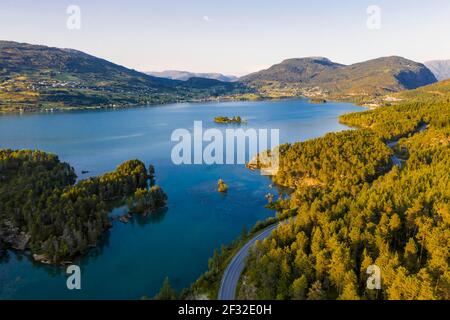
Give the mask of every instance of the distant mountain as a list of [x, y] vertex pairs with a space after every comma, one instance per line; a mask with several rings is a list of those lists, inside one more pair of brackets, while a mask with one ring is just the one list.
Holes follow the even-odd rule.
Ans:
[[229, 93], [235, 90], [239, 93], [243, 85], [236, 83], [230, 83], [207, 79], [187, 82], [151, 76], [72, 49], [63, 49], [6, 41], [0, 41], [0, 111], [25, 110], [37, 110], [53, 108], [105, 107], [155, 103], [161, 103], [209, 98]]
[[173, 87], [176, 83], [165, 79], [153, 77], [144, 74], [87, 54], [73, 49], [63, 49], [37, 45], [7, 41], [0, 41], [0, 78], [11, 77], [15, 75], [28, 76], [44, 80], [50, 77], [55, 77], [55, 80], [64, 81], [82, 81], [99, 86], [107, 86], [103, 81], [111, 82], [113, 79], [117, 81], [114, 85], [129, 86], [138, 86], [143, 85], [156, 88], [167, 87]]
[[236, 87], [235, 83], [228, 82], [224, 82], [219, 80], [206, 78], [196, 77], [192, 77], [185, 81], [184, 81], [183, 85], [188, 88], [208, 89], [211, 88], [215, 87], [222, 86], [231, 90], [232, 89]]
[[443, 80], [450, 79], [450, 60], [435, 60], [433, 61], [428, 61], [423, 64], [427, 67], [428, 67], [438, 80]]
[[233, 76], [224, 75], [219, 73], [195, 73], [186, 71], [168, 70], [167, 71], [157, 72], [146, 72], [146, 74], [157, 77], [165, 78], [174, 80], [178, 80], [185, 81], [191, 78], [203, 78], [219, 80], [225, 82], [229, 82], [234, 81], [238, 79], [237, 77]]
[[424, 65], [399, 57], [386, 57], [346, 66], [322, 57], [315, 57], [286, 60], [265, 70], [242, 77], [239, 81], [227, 82], [203, 77], [191, 76], [184, 81], [152, 76], [130, 69], [73, 49], [64, 49], [6, 41], [0, 41], [0, 112], [23, 110], [34, 111], [49, 109], [121, 107], [133, 105], [156, 104], [183, 101], [199, 101], [215, 99], [257, 99], [270, 97], [303, 96], [358, 101], [408, 89], [412, 89], [436, 82], [435, 76]]
[[315, 57], [285, 60], [281, 63], [264, 70], [243, 77], [238, 80], [246, 84], [266, 91], [286, 89], [296, 93], [300, 92], [306, 95], [324, 95], [336, 97], [368, 96], [381, 95], [388, 92], [395, 92], [408, 89], [412, 89], [433, 83], [437, 81], [434, 75], [422, 64], [401, 57], [393, 56], [375, 59], [350, 65], [343, 65], [322, 57]]
[[300, 58], [288, 59], [265, 70], [253, 73], [240, 78], [239, 81], [250, 83], [252, 82], [267, 81], [276, 81], [288, 83], [309, 83], [321, 73], [329, 72], [342, 66], [343, 65], [332, 62], [328, 59], [323, 57], [309, 57], [305, 58]]

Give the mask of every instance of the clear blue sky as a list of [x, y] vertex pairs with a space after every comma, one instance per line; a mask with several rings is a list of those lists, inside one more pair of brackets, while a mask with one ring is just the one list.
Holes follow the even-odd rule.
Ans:
[[[450, 0], [350, 0], [346, 1], [302, 0], [132, 0], [125, 1], [76, 0], [0, 0], [0, 39], [78, 49], [128, 67], [143, 71], [173, 69], [203, 72], [218, 72], [241, 75], [264, 68], [287, 58], [309, 56], [325, 56], [335, 61], [348, 64], [386, 55], [399, 55], [421, 62], [433, 59], [450, 59]], [[69, 30], [66, 26], [67, 6], [72, 4], [79, 5], [81, 12], [81, 30]], [[366, 10], [369, 5], [378, 5], [381, 9], [381, 30], [371, 30], [366, 27], [367, 15]]]

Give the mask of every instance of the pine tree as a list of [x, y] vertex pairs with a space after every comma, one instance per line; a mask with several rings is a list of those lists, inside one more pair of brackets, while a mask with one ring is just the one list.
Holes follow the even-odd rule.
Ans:
[[294, 300], [302, 300], [306, 299], [306, 295], [308, 287], [308, 282], [305, 275], [300, 276], [302, 277], [296, 279], [292, 284], [291, 289], [291, 298]]
[[153, 298], [156, 300], [176, 300], [177, 298], [177, 294], [175, 290], [171, 287], [170, 282], [168, 277], [166, 277], [163, 283], [163, 285], [159, 293]]
[[307, 295], [307, 299], [310, 300], [325, 300], [326, 298], [326, 294], [322, 288], [322, 285], [320, 281], [315, 281], [309, 290]]
[[407, 267], [410, 271], [414, 271], [417, 267], [418, 258], [417, 253], [417, 247], [416, 243], [413, 238], [409, 238], [408, 242], [405, 247], [404, 252], [404, 257], [405, 263]]
[[356, 276], [353, 271], [350, 271], [345, 274], [344, 281], [344, 285], [343, 290], [341, 294], [338, 298], [340, 300], [359, 300], [360, 298], [358, 294], [357, 280]]

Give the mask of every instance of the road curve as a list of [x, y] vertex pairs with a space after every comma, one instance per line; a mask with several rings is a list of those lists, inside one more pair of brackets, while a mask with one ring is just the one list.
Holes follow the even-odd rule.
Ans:
[[[397, 156], [393, 155], [391, 157], [393, 164], [397, 166], [401, 169], [402, 167], [402, 163]], [[399, 139], [392, 141], [386, 143], [387, 146], [392, 149], [397, 145], [398, 145]], [[416, 131], [419, 133], [424, 131], [427, 129], [428, 125], [426, 124], [422, 124]]]
[[271, 233], [278, 225], [278, 223], [275, 223], [257, 234], [244, 245], [233, 258], [227, 267], [223, 275], [218, 295], [218, 300], [234, 300], [238, 282], [241, 274], [245, 266], [245, 260], [249, 253], [250, 248], [255, 244], [257, 240], [262, 240], [268, 237]]

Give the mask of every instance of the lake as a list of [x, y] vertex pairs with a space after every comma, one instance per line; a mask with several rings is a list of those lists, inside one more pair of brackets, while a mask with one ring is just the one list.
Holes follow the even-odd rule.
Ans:
[[[168, 211], [148, 218], [134, 218], [127, 225], [115, 220], [112, 229], [99, 241], [99, 246], [75, 263], [80, 265], [82, 273], [81, 290], [68, 290], [66, 286], [66, 274], [63, 268], [36, 264], [23, 254], [9, 251], [6, 260], [0, 262], [0, 299], [138, 299], [145, 295], [152, 297], [158, 292], [165, 277], [169, 277], [172, 285], [178, 290], [187, 287], [207, 269], [207, 264], [215, 249], [231, 242], [242, 233], [244, 226], [249, 229], [258, 221], [274, 215], [273, 211], [263, 208], [267, 201], [264, 197], [269, 191], [270, 179], [239, 165], [174, 165], [171, 160], [171, 149], [177, 143], [171, 142], [171, 133], [178, 128], [185, 128], [191, 131], [195, 121], [203, 121], [203, 128], [218, 128], [223, 131], [231, 125], [214, 124], [214, 116], [240, 116], [248, 121], [241, 128], [256, 128], [279, 129], [281, 143], [299, 141], [321, 136], [328, 132], [347, 129], [337, 121], [339, 115], [364, 109], [347, 103], [310, 104], [306, 99], [272, 101], [189, 104], [179, 104], [128, 109], [49, 113], [0, 116], [0, 148], [27, 149], [38, 149], [58, 154], [61, 160], [68, 162], [74, 167], [80, 179], [112, 170], [123, 161], [136, 158], [155, 165], [157, 182], [169, 196]], [[216, 190], [219, 177], [229, 185], [228, 195], [221, 194]], [[111, 215], [121, 215], [126, 208], [117, 208]], [[90, 171], [83, 175], [81, 171]]]

